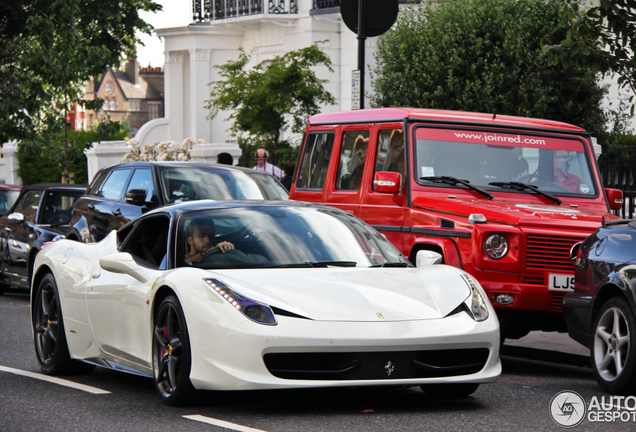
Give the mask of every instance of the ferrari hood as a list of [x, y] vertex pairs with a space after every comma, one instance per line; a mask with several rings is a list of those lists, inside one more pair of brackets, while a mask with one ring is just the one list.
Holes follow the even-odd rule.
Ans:
[[470, 289], [457, 270], [451, 267], [437, 265], [425, 269], [403, 268], [322, 268], [242, 270], [215, 271], [214, 276], [243, 295], [269, 305], [310, 319], [322, 321], [393, 321], [435, 319], [446, 316], [469, 296]]
[[521, 226], [560, 227], [571, 227], [574, 222], [578, 228], [596, 229], [601, 223], [603, 215], [607, 220], [612, 218], [605, 209], [573, 208], [566, 204], [546, 203], [518, 202], [497, 198], [493, 200], [485, 200], [477, 198], [458, 197], [451, 199], [430, 199], [416, 198], [413, 202], [413, 207], [431, 211], [448, 213], [467, 218], [471, 213], [483, 214], [489, 222], [496, 222]]

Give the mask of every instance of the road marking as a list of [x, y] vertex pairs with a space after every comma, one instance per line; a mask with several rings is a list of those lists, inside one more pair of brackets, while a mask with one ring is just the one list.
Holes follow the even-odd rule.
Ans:
[[110, 394], [111, 392], [90, 386], [77, 383], [71, 381], [49, 376], [41, 374], [3, 366], [0, 366], [0, 371], [28, 377], [72, 388], [94, 394]]
[[199, 415], [185, 415], [184, 418], [205, 423], [216, 426], [241, 432], [265, 432], [265, 431], [244, 426], [212, 418]]

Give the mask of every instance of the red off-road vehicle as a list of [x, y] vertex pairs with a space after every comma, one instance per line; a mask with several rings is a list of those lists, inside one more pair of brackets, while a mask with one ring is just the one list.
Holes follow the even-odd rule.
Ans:
[[444, 263], [465, 269], [479, 279], [498, 311], [504, 337], [517, 338], [532, 330], [566, 331], [561, 309], [563, 296], [573, 290], [574, 268], [569, 256], [571, 246], [589, 236], [605, 219], [616, 219], [609, 211], [621, 207], [622, 194], [619, 190], [603, 189], [589, 133], [576, 126], [553, 121], [486, 114], [420, 109], [382, 108], [322, 114], [309, 118], [290, 198], [333, 205], [360, 217], [381, 232], [413, 262], [418, 251], [424, 249], [443, 254]]

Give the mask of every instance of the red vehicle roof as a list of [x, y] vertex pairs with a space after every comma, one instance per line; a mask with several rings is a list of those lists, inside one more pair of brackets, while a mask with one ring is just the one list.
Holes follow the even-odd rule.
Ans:
[[419, 119], [447, 121], [462, 123], [476, 123], [488, 125], [507, 126], [518, 126], [527, 128], [556, 129], [573, 132], [585, 131], [582, 128], [558, 121], [493, 114], [417, 108], [373, 108], [369, 109], [335, 112], [315, 115], [307, 119], [308, 125], [323, 124], [356, 123], [372, 122], [401, 121], [405, 119]]
[[21, 186], [13, 185], [0, 184], [0, 190], [14, 190], [19, 191], [23, 188]]

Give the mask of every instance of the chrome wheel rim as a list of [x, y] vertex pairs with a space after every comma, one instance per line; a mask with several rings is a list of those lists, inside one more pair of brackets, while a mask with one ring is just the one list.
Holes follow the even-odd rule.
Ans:
[[594, 360], [597, 371], [601, 378], [606, 381], [613, 381], [619, 378], [625, 367], [629, 349], [629, 327], [625, 316], [621, 310], [615, 306], [605, 311], [601, 317], [595, 330], [593, 350]]
[[42, 364], [49, 364], [53, 359], [55, 349], [57, 342], [59, 313], [56, 289], [49, 283], [42, 287], [38, 294], [35, 304], [34, 326], [35, 332], [35, 341], [38, 358]]
[[155, 377], [158, 389], [163, 397], [170, 397], [177, 389], [181, 368], [182, 351], [181, 328], [177, 312], [172, 304], [166, 303], [160, 309], [157, 315], [154, 331], [153, 358]]

